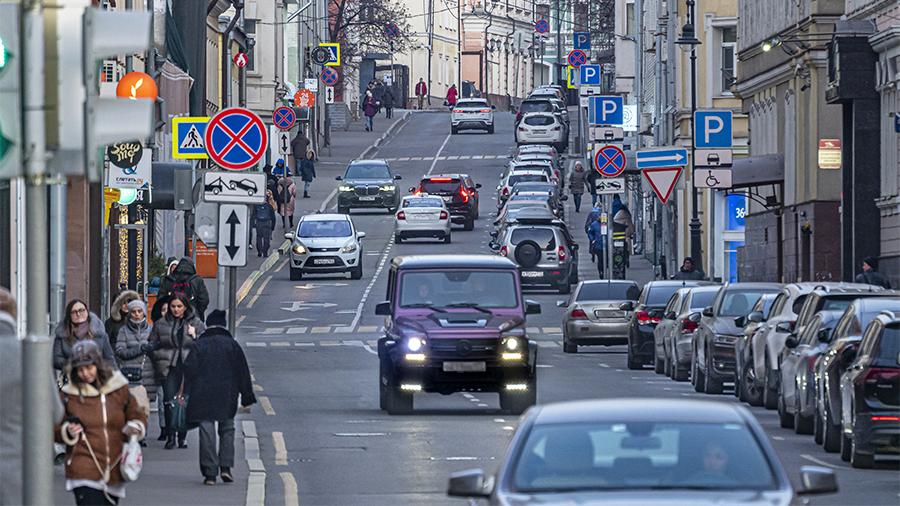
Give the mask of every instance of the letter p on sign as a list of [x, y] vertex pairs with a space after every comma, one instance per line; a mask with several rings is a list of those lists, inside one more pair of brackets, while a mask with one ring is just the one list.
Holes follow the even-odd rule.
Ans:
[[731, 148], [733, 144], [732, 111], [728, 110], [700, 110], [695, 112], [694, 121], [694, 139], [695, 147], [702, 149]]

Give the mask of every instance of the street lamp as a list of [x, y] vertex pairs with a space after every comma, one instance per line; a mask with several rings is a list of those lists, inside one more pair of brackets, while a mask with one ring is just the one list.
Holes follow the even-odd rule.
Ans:
[[[693, 181], [695, 162], [694, 116], [697, 109], [696, 57], [696, 46], [702, 43], [696, 37], [694, 12], [695, 0], [685, 0], [688, 8], [688, 21], [683, 25], [681, 37], [674, 43], [681, 46], [683, 50], [690, 52], [691, 97], [691, 172]], [[690, 254], [696, 266], [702, 269], [701, 244], [702, 231], [698, 211], [698, 189], [692, 184], [691, 193], [691, 220], [689, 225], [690, 233]]]

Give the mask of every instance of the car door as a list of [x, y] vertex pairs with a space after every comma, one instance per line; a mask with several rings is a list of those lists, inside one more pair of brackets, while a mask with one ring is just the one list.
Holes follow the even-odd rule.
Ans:
[[663, 311], [663, 317], [658, 325], [654, 328], [654, 340], [657, 356], [661, 357], [665, 357], [665, 351], [666, 335], [671, 332], [677, 320], [677, 311], [681, 304], [682, 300], [682, 290], [677, 290], [670, 298], [666, 306]]

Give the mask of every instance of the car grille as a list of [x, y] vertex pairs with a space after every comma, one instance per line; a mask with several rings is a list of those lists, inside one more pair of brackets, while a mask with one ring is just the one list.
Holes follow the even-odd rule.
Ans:
[[486, 360], [496, 358], [497, 352], [497, 340], [493, 339], [432, 339], [430, 344], [431, 356], [437, 359], [475, 359]]
[[339, 251], [340, 248], [337, 247], [333, 248], [317, 248], [312, 247], [308, 248], [310, 252], [335, 252]]
[[379, 185], [359, 185], [355, 187], [355, 193], [360, 196], [367, 196], [378, 195], [379, 191]]

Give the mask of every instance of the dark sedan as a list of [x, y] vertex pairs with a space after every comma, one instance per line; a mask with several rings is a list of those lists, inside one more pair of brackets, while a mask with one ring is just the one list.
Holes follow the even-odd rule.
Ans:
[[700, 401], [657, 399], [610, 399], [539, 405], [529, 410], [522, 419], [496, 474], [489, 477], [482, 469], [455, 473], [449, 480], [448, 495], [455, 497], [482, 498], [494, 505], [558, 504], [711, 505], [716, 504], [787, 505], [797, 501], [799, 495], [829, 493], [837, 490], [836, 477], [831, 469], [809, 466], [800, 468], [801, 489], [794, 490], [764, 431], [752, 415], [740, 405]]

